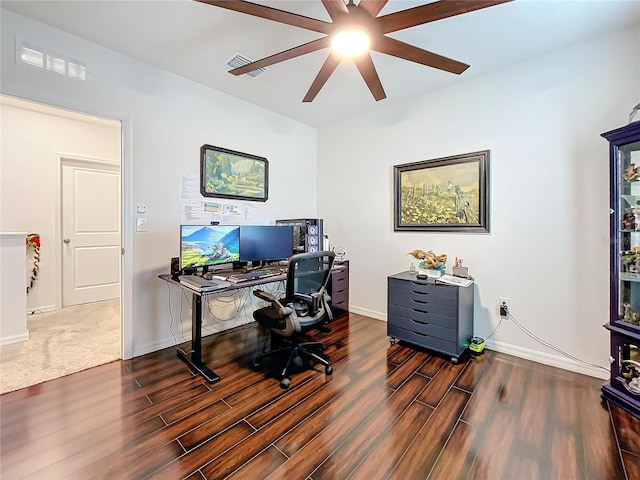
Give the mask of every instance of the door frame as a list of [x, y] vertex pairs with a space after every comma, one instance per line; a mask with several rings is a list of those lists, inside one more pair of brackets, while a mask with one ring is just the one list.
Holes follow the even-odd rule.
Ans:
[[[55, 153], [56, 163], [56, 202], [54, 214], [54, 247], [58, 253], [56, 257], [56, 267], [59, 274], [59, 280], [56, 293], [56, 310], [63, 308], [63, 268], [62, 264], [63, 252], [62, 254], [63, 247], [61, 239], [62, 235], [62, 171], [64, 166], [75, 166], [93, 168], [100, 168], [101, 166], [118, 167], [118, 171], [120, 176], [120, 185], [122, 182], [121, 162], [115, 162], [110, 160], [90, 157], [59, 153]], [[121, 260], [119, 281], [121, 286], [120, 291], [120, 297], [122, 293], [122, 219], [120, 225], [120, 243], [121, 251], [120, 260]], [[122, 192], [120, 192], [119, 202], [122, 203]], [[122, 216], [122, 208], [120, 204], [120, 212]], [[122, 315], [121, 317], [121, 326], [122, 324]]]
[[121, 312], [121, 356], [124, 361], [133, 358], [133, 294], [134, 290], [133, 279], [133, 231], [134, 219], [133, 182], [133, 119], [130, 112], [113, 110], [108, 107], [85, 101], [73, 99], [53, 93], [45, 89], [37, 89], [9, 82], [1, 82], [0, 87], [0, 93], [32, 102], [45, 104], [50, 106], [83, 114], [119, 121], [121, 125], [121, 160], [120, 164], [121, 178], [121, 243], [122, 249], [120, 306]]

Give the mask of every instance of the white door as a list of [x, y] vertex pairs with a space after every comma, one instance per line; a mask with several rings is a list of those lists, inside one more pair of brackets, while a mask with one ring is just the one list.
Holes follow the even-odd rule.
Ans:
[[62, 220], [62, 305], [67, 306], [118, 298], [120, 294], [120, 261], [121, 257], [120, 212], [120, 170], [118, 165], [63, 160], [62, 167], [61, 204]]

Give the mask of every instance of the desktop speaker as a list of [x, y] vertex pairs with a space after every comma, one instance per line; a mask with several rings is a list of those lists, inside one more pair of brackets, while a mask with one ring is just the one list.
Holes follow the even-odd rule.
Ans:
[[323, 247], [323, 219], [283, 219], [281, 220], [276, 220], [276, 225], [292, 225], [294, 230], [293, 254], [320, 251]]
[[170, 267], [170, 271], [172, 276], [176, 276], [180, 274], [180, 267], [179, 258], [177, 257], [173, 257], [171, 258]]

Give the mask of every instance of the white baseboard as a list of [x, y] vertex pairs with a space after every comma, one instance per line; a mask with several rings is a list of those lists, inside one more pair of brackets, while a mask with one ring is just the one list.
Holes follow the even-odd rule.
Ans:
[[34, 314], [40, 313], [51, 312], [57, 310], [56, 305], [47, 305], [45, 306], [41, 306], [32, 308], [28, 308], [26, 313], [28, 316]]
[[0, 338], [0, 346], [3, 346], [21, 342], [26, 341], [29, 339], [29, 332], [27, 329], [26, 333]]
[[[134, 348], [133, 356], [135, 357], [170, 347], [174, 347], [178, 344], [191, 341], [191, 328], [190, 321], [185, 323], [181, 330], [179, 326], [177, 331], [184, 331], [184, 337], [181, 335], [176, 335], [176, 338], [170, 337], [145, 345]], [[253, 319], [241, 320], [243, 321], [232, 322], [233, 324], [227, 328], [224, 328], [224, 325], [205, 325], [202, 329], [202, 337], [204, 338], [209, 335], [220, 333], [242, 326], [253, 323]], [[176, 328], [174, 326], [174, 333], [176, 332]]]
[[[140, 356], [170, 347], [174, 347], [176, 344], [175, 340], [171, 337], [165, 339], [145, 345], [139, 346], [134, 346], [133, 353], [133, 357], [137, 357]], [[180, 338], [178, 338], [178, 343], [182, 343], [184, 341]]]
[[[593, 366], [585, 365], [567, 358], [518, 346], [497, 341], [489, 341], [485, 344], [489, 349], [542, 364], [602, 379], [609, 379], [609, 372]], [[379, 320], [387, 321], [386, 314], [355, 306], [349, 305], [349, 311], [355, 313]], [[601, 365], [605, 368], [609, 365]]]
[[[487, 341], [486, 346], [488, 349], [526, 359], [538, 363], [551, 366], [570, 371], [602, 379], [609, 379], [609, 372], [593, 366], [585, 365], [570, 359], [561, 356], [538, 351], [497, 341]], [[604, 368], [608, 365], [602, 365]]]
[[349, 312], [358, 314], [372, 318], [377, 320], [386, 321], [386, 314], [367, 309], [360, 307], [349, 305]]
[[[609, 372], [593, 366], [585, 365], [564, 357], [497, 341], [489, 341], [485, 344], [487, 348], [494, 351], [511, 355], [538, 363], [586, 375], [601, 379], [609, 379]], [[143, 346], [134, 349], [134, 356], [139, 356], [165, 348], [174, 346], [175, 342], [173, 338], [168, 338], [157, 342]], [[349, 312], [365, 316], [376, 320], [387, 321], [386, 314], [357, 306], [349, 305]], [[182, 343], [181, 338], [177, 342]]]

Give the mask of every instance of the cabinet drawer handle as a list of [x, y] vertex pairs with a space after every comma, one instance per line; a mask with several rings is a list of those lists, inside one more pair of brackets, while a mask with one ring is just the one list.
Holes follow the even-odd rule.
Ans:
[[414, 300], [410, 300], [414, 303], [420, 304], [424, 305], [429, 303], [431, 302], [426, 301]]
[[421, 322], [414, 319], [412, 319], [410, 320], [414, 323], [416, 323], [420, 325], [429, 325], [429, 323], [427, 322]]
[[418, 313], [428, 314], [429, 312], [427, 311], [416, 309], [415, 308], [413, 309], [412, 310]]

